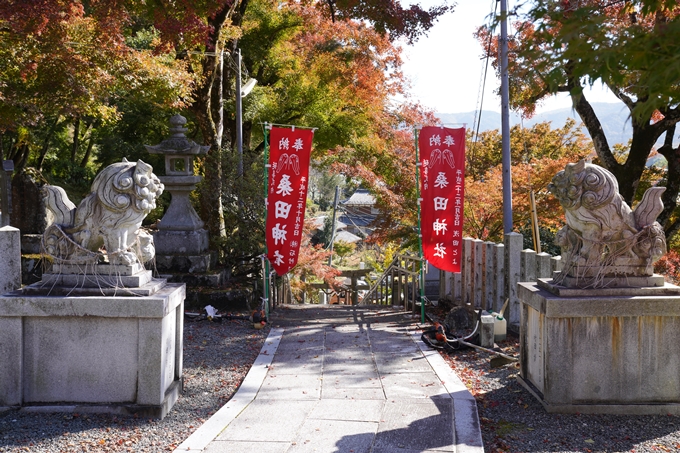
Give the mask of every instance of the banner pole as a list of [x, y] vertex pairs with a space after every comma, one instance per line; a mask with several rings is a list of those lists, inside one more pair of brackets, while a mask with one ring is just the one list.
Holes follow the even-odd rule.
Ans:
[[414, 132], [415, 140], [416, 173], [416, 185], [417, 207], [417, 215], [418, 219], [417, 228], [419, 248], [419, 255], [421, 259], [420, 264], [419, 279], [420, 277], [420, 292], [421, 314], [421, 324], [425, 324], [425, 312], [424, 291], [425, 281], [424, 270], [425, 266], [423, 248], [422, 227], [421, 229], [420, 194], [420, 165], [421, 167], [419, 156], [418, 137], [420, 128], [416, 127]]
[[[264, 125], [264, 141], [265, 145], [264, 150], [264, 197], [265, 205], [264, 209], [265, 229], [265, 234], [266, 236], [266, 226], [268, 211], [268, 190], [269, 170], [270, 166], [269, 161], [269, 131], [270, 127], [266, 122]], [[270, 265], [268, 257], [268, 250], [266, 237], [265, 237], [263, 263], [263, 274], [264, 285], [263, 289], [264, 293], [263, 302], [265, 314], [265, 319], [269, 322], [269, 313], [270, 277]]]

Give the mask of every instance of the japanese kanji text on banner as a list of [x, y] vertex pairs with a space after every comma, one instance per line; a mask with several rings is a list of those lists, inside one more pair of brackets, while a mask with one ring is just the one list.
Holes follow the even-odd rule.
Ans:
[[310, 156], [314, 130], [292, 128], [272, 127], [270, 132], [269, 183], [266, 229], [267, 257], [278, 275], [283, 275], [296, 265], [302, 236], [306, 203]]
[[465, 128], [454, 129], [428, 126], [421, 129], [418, 139], [418, 145], [420, 153], [421, 208], [421, 229], [424, 258], [438, 269], [452, 272], [459, 272], [462, 252], [463, 212], [465, 165]]

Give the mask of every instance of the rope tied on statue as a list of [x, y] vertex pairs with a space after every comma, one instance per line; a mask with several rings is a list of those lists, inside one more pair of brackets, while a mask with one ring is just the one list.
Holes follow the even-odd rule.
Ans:
[[[652, 243], [658, 235], [653, 231], [659, 227], [654, 224], [649, 224], [630, 236], [616, 240], [587, 240], [574, 229], [570, 229], [570, 233], [574, 235], [582, 244], [585, 242], [592, 244], [602, 252], [597, 259], [591, 259], [582, 264], [572, 261], [566, 263], [566, 266], [554, 280], [554, 283], [559, 285], [563, 283], [567, 276], [573, 273], [574, 277], [581, 279], [588, 283], [581, 286], [583, 288], [598, 288], [605, 287], [604, 279], [608, 275], [606, 269], [616, 265], [616, 260], [621, 257], [634, 253], [633, 248], [638, 244], [648, 241]], [[594, 267], [600, 268], [596, 275], [591, 277], [585, 277], [585, 272]], [[653, 258], [651, 254], [645, 258], [635, 255], [646, 260], [645, 267], [651, 266]], [[620, 247], [614, 247], [618, 244], [625, 244]], [[584, 272], [578, 272], [582, 266]]]
[[[113, 258], [124, 253], [134, 253], [141, 257], [141, 245], [137, 239], [124, 250], [104, 253], [99, 251], [92, 251], [83, 247], [72, 239], [64, 230], [61, 225], [51, 224], [46, 230], [41, 240], [41, 254], [54, 264], [76, 266], [79, 274], [83, 276], [82, 284], [84, 284], [86, 276], [90, 282], [96, 285], [103, 294], [102, 282], [100, 280], [104, 275], [98, 272], [98, 265], [107, 264], [104, 260], [107, 256], [110, 262]], [[105, 286], [117, 290], [126, 291], [126, 294], [135, 296], [142, 295], [122, 285], [111, 285], [109, 280]], [[115, 274], [108, 273], [108, 277], [121, 278], [120, 274], [116, 272]], [[52, 285], [52, 290], [56, 285], [56, 279]], [[58, 274], [62, 274], [60, 267]], [[75, 285], [74, 290], [80, 285]], [[143, 268], [145, 266], [140, 262]]]

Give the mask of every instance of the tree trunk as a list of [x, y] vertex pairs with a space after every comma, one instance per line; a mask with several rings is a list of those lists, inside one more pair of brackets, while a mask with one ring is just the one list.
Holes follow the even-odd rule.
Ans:
[[[199, 193], [201, 217], [205, 222], [210, 235], [214, 238], [226, 236], [222, 199], [224, 182], [222, 168], [223, 162], [225, 121], [223, 117], [224, 94], [230, 85], [222, 83], [225, 77], [230, 81], [229, 72], [221, 62], [219, 56], [212, 56], [206, 55], [203, 59], [202, 85], [198, 86], [195, 91], [194, 102], [191, 108], [195, 115], [206, 144], [211, 146], [204, 160], [204, 181]], [[235, 26], [239, 26], [248, 4], [248, 0], [242, 0], [238, 2], [226, 2], [218, 12], [208, 20], [208, 24], [213, 28], [208, 40], [207, 48], [219, 55], [227, 46], [220, 38], [221, 31], [229, 20]]]
[[80, 136], [80, 117], [76, 117], [74, 125], [73, 138], [71, 153], [71, 163], [75, 163], [77, 151], [78, 151]]
[[19, 152], [18, 146], [15, 145], [17, 145], [17, 141], [12, 137], [10, 137], [10, 143], [9, 143], [7, 159], [12, 160], [16, 163]]
[[220, 39], [220, 33], [226, 22], [234, 12], [235, 2], [225, 6], [208, 20], [213, 30], [210, 35], [208, 48], [213, 49], [217, 56], [204, 55], [203, 60], [202, 84], [195, 89], [195, 100], [191, 107], [195, 115], [206, 144], [211, 146], [204, 160], [204, 181], [199, 193], [201, 217], [205, 222], [209, 233], [212, 238], [226, 237], [222, 199], [223, 188], [222, 173], [222, 137], [224, 125], [222, 115], [222, 75], [220, 54], [224, 48], [224, 44]]
[[253, 126], [252, 121], [248, 121], [243, 123], [243, 133], [242, 131], [243, 147], [245, 149], [250, 149], [252, 133], [252, 130]]
[[632, 205], [639, 182], [645, 167], [647, 159], [658, 136], [658, 131], [650, 123], [649, 119], [636, 120], [631, 111], [633, 135], [627, 161], [623, 164], [618, 163], [612, 153], [599, 120], [592, 107], [583, 94], [573, 97], [575, 109], [586, 127], [593, 141], [594, 147], [601, 164], [615, 176], [618, 182], [620, 194], [628, 204]]
[[59, 121], [59, 115], [54, 120], [54, 121], [50, 127], [46, 137], [43, 142], [38, 160], [36, 164], [37, 171], [41, 171], [44, 160], [49, 149], [49, 145], [52, 137], [57, 126]]
[[18, 148], [14, 158], [15, 173], [21, 173], [25, 167], [28, 160], [28, 157], [30, 153], [29, 145], [25, 143], [18, 147]]
[[649, 123], [649, 119], [638, 123], [633, 117], [632, 123], [633, 131], [631, 144], [627, 160], [624, 165], [619, 167], [617, 172], [614, 174], [619, 182], [619, 192], [627, 203], [632, 206], [640, 179], [646, 167], [646, 163], [648, 159], [657, 137], [654, 130]]
[[91, 133], [88, 142], [88, 146], [84, 155], [80, 163], [80, 167], [84, 168], [87, 164], [88, 163], [93, 149], [94, 143], [94, 137]]

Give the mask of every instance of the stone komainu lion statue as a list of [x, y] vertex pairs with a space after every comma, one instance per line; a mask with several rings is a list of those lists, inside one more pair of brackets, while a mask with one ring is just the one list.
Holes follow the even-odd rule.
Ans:
[[582, 160], [575, 164], [569, 164], [554, 177], [548, 188], [556, 197], [564, 209], [567, 225], [557, 233], [557, 242], [562, 250], [563, 269], [571, 276], [620, 275], [653, 275], [652, 264], [666, 252], [666, 244], [664, 232], [656, 219], [663, 209], [661, 194], [665, 191], [665, 187], [653, 187], [647, 190], [635, 210], [631, 210], [618, 192], [618, 184], [614, 175], [605, 169]]
[[135, 163], [124, 160], [121, 162], [110, 165], [97, 175], [92, 185], [91, 192], [77, 207], [69, 200], [64, 190], [60, 187], [47, 185], [43, 188], [48, 216], [48, 227], [43, 236], [43, 246], [45, 253], [53, 257], [57, 262], [86, 264], [99, 261], [104, 257], [99, 251], [104, 246], [110, 263], [128, 265], [140, 262], [147, 262], [155, 256], [152, 236], [140, 229], [143, 220], [149, 212], [156, 207], [156, 200], [164, 190], [164, 186], [152, 171], [152, 167], [140, 160]]

